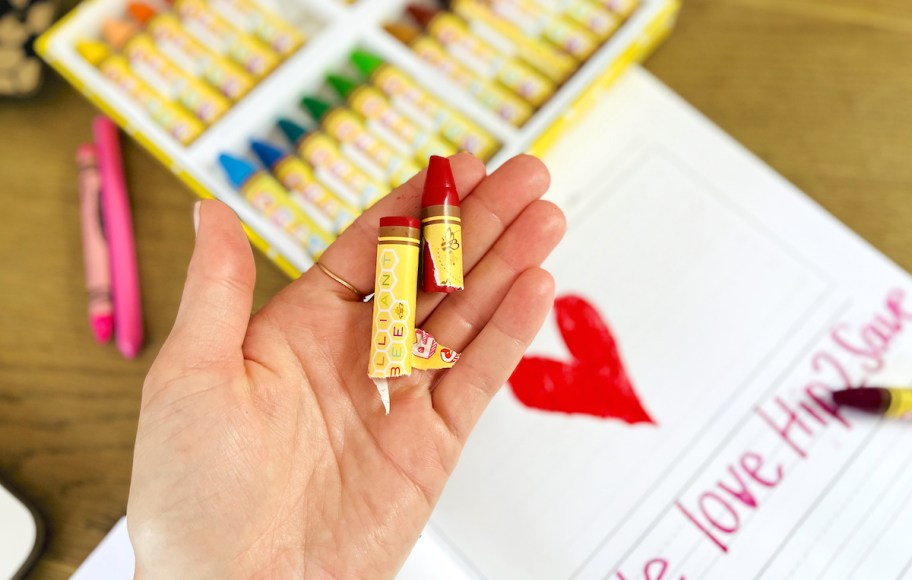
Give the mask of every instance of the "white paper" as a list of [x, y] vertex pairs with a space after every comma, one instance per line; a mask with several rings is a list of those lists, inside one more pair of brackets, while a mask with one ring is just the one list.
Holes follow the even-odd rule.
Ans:
[[[592, 303], [611, 327], [632, 382], [655, 425], [533, 410], [521, 405], [508, 386], [497, 396], [476, 429], [431, 521], [434, 531], [473, 578], [729, 579], [734, 578], [896, 578], [908, 573], [912, 563], [912, 472], [908, 425], [850, 413], [840, 417], [826, 410], [829, 389], [869, 382], [909, 384], [912, 379], [912, 284], [910, 278], [641, 70], [633, 70], [605, 95], [596, 110], [546, 158], [554, 177], [554, 198], [569, 215], [568, 235], [547, 266], [555, 275], [559, 295], [580, 295]], [[569, 362], [570, 357], [552, 316], [529, 353]], [[787, 409], [799, 417], [784, 437], [773, 427], [786, 425]]]
[[134, 575], [135, 561], [133, 549], [128, 535], [126, 518], [122, 517], [103, 540], [93, 551], [72, 576], [70, 580], [131, 580]]

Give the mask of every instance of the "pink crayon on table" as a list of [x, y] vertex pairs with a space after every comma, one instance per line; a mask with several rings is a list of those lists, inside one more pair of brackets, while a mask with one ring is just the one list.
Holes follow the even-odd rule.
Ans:
[[98, 115], [93, 122], [93, 132], [97, 148], [99, 169], [103, 185], [101, 194], [102, 218], [109, 245], [112, 280], [112, 293], [114, 309], [114, 327], [116, 343], [122, 354], [129, 359], [136, 358], [143, 343], [143, 333], [139, 283], [131, 215], [123, 171], [119, 138], [116, 125], [106, 117]]
[[85, 274], [85, 284], [88, 297], [88, 313], [90, 325], [97, 342], [104, 343], [110, 341], [113, 333], [113, 307], [111, 293], [111, 276], [108, 246], [104, 236], [101, 218], [101, 181], [99, 176], [96, 147], [92, 144], [83, 144], [77, 149], [76, 160], [79, 172], [79, 188], [81, 225]]

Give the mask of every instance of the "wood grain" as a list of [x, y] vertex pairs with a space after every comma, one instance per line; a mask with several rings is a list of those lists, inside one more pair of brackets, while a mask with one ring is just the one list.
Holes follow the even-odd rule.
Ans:
[[[37, 578], [66, 579], [125, 510], [140, 389], [145, 374], [173, 321], [192, 244], [191, 209], [194, 200], [185, 187], [132, 142], [124, 150], [134, 207], [148, 345], [138, 361], [125, 362], [113, 348], [93, 344], [85, 315], [73, 152], [88, 137], [93, 108], [61, 79], [51, 76], [38, 98], [0, 103], [0, 190], [4, 209], [0, 214], [0, 431], [0, 476], [25, 493], [45, 517], [49, 532], [47, 547], [33, 575]], [[907, 0], [690, 0], [683, 9], [676, 32], [650, 61], [647, 67], [729, 133], [904, 268], [912, 268], [912, 79], [907, 70], [912, 57], [912, 8]], [[287, 283], [279, 271], [258, 254], [258, 305]]]

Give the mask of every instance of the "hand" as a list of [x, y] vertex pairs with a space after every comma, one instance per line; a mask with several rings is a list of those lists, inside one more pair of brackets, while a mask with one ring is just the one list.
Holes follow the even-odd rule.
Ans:
[[[317, 268], [310, 269], [251, 317], [255, 269], [250, 247], [234, 214], [221, 202], [205, 201], [199, 207], [197, 240], [176, 322], [144, 384], [128, 510], [128, 527], [136, 555], [138, 577], [172, 578], [291, 577], [380, 578], [394, 576], [420, 535], [479, 415], [513, 370], [549, 312], [554, 293], [552, 277], [539, 267], [566, 230], [563, 215], [555, 205], [539, 200], [549, 186], [548, 172], [537, 158], [518, 156], [488, 177], [477, 159], [462, 153], [451, 160], [461, 196], [466, 290], [449, 295], [420, 293], [416, 325], [464, 355], [451, 371], [421, 372], [390, 381], [391, 413], [386, 416], [373, 382], [366, 376], [373, 308]], [[363, 292], [372, 293], [379, 217], [397, 215], [419, 216], [424, 176], [422, 172], [366, 212], [322, 255], [321, 263]]]

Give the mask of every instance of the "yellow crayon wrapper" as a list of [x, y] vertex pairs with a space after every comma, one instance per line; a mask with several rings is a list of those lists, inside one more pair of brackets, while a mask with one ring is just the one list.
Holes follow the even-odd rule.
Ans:
[[362, 209], [368, 207], [388, 193], [387, 186], [373, 179], [360, 170], [345, 157], [334, 140], [322, 133], [311, 132], [299, 142], [297, 148], [299, 155], [312, 166], [318, 179], [352, 205]]
[[350, 94], [349, 103], [352, 109], [364, 118], [367, 128], [389, 145], [404, 154], [412, 155], [419, 163], [423, 163], [432, 155], [448, 156], [456, 153], [455, 147], [438, 138], [431, 132], [423, 130], [393, 108], [391, 104], [384, 94], [373, 86], [363, 85]]
[[467, 69], [451, 58], [440, 44], [430, 37], [424, 36], [412, 43], [411, 47], [418, 56], [449, 78], [465, 89], [483, 105], [514, 126], [521, 126], [533, 113], [532, 107], [507, 91], [488, 81], [472, 71]]
[[371, 346], [368, 370], [369, 377], [376, 379], [386, 379], [410, 375], [413, 368], [413, 346], [416, 340], [415, 319], [417, 304], [417, 282], [419, 262], [420, 223], [417, 219], [405, 217], [381, 218], [378, 238]]
[[518, 60], [501, 54], [472, 34], [464, 22], [450, 13], [444, 12], [435, 17], [427, 26], [428, 33], [444, 47], [448, 53], [466, 67], [485, 79], [498, 82], [509, 89], [526, 102], [537, 108], [553, 95], [556, 88], [551, 81], [527, 65]]
[[591, 0], [609, 10], [618, 16], [622, 21], [627, 19], [639, 6], [641, 0]]
[[295, 206], [286, 190], [274, 179], [265, 172], [259, 172], [251, 177], [241, 188], [241, 192], [251, 205], [276, 225], [297, 240], [312, 257], [319, 258], [334, 239], [332, 235], [321, 228], [308, 216]]
[[491, 0], [492, 8], [496, 14], [515, 25], [531, 37], [544, 39], [560, 49], [572, 55], [578, 60], [583, 61], [589, 58], [598, 47], [598, 41], [594, 36], [581, 26], [560, 16], [556, 17], [530, 0]]
[[207, 49], [185, 30], [178, 19], [172, 13], [163, 13], [153, 18], [147, 25], [147, 30], [164, 54], [189, 73], [203, 79], [230, 99], [237, 100], [244, 96], [254, 85], [254, 79], [237, 64]]
[[292, 25], [264, 6], [254, 3], [249, 0], [210, 0], [210, 5], [224, 18], [240, 30], [254, 34], [260, 40], [269, 46], [280, 55], [287, 56], [302, 46], [305, 40], [302, 34]]
[[464, 289], [463, 270], [463, 258], [461, 224], [461, 207], [450, 205], [438, 205], [422, 208], [422, 230], [425, 265], [425, 290], [429, 291], [427, 276], [432, 273], [436, 287], [459, 289]]
[[[318, 181], [311, 169], [305, 162], [293, 155], [289, 155], [273, 167], [273, 172], [277, 178], [288, 190], [292, 198], [306, 213], [319, 215], [330, 223], [324, 229], [336, 234], [340, 233], [352, 223], [359, 213], [358, 209], [348, 204], [332, 193]], [[322, 219], [314, 219], [319, 223]]]
[[450, 9], [468, 23], [473, 33], [502, 53], [521, 59], [557, 84], [561, 84], [575, 72], [580, 64], [573, 56], [558, 49], [549, 43], [529, 37], [526, 33], [511, 23], [501, 18], [489, 9], [487, 5], [480, 0], [453, 0]]
[[160, 51], [151, 37], [143, 32], [132, 37], [123, 47], [122, 52], [129, 60], [134, 71], [138, 72], [147, 82], [183, 106], [206, 124], [212, 124], [230, 108], [230, 103], [222, 94], [177, 66]]
[[102, 61], [98, 66], [100, 72], [144, 109], [153, 121], [164, 129], [179, 142], [186, 145], [192, 142], [205, 130], [205, 126], [197, 119], [158, 93], [135, 74], [126, 58], [121, 55], [113, 55]]
[[499, 148], [499, 142], [486, 131], [459, 113], [445, 105], [412, 80], [407, 74], [391, 65], [386, 64], [377, 69], [372, 78], [373, 83], [387, 96], [395, 108], [414, 122], [429, 130], [438, 130], [442, 136], [460, 150], [469, 152], [485, 161], [489, 160]]
[[473, 35], [466, 24], [457, 17], [444, 12], [432, 22], [429, 28], [438, 40], [445, 45], [453, 55], [471, 69], [479, 72], [486, 78], [494, 79], [498, 81], [534, 107], [539, 107], [555, 93], [556, 88], [553, 82], [530, 66], [515, 58], [504, 56]]
[[361, 155], [367, 157], [382, 173], [381, 177], [386, 180], [394, 187], [399, 186], [420, 170], [414, 162], [398, 154], [382, 141], [368, 130], [362, 119], [350, 110], [342, 108], [337, 108], [330, 112], [323, 120], [323, 126], [327, 133], [343, 145], [355, 150]]
[[[589, 0], [563, 0], [557, 4], [556, 12], [567, 16], [590, 32], [602, 41], [607, 40], [618, 28], [622, 21], [621, 17], [608, 9]], [[539, 6], [547, 10], [555, 10], [554, 5], [548, 0], [534, 0]]]
[[461, 355], [453, 349], [440, 345], [432, 335], [420, 329], [416, 329], [416, 338], [413, 348], [413, 369], [422, 370], [435, 370], [452, 368], [459, 359]]
[[890, 398], [890, 404], [883, 414], [886, 418], [900, 418], [907, 419], [912, 418], [912, 389], [894, 388], [889, 388]]
[[186, 29], [207, 47], [226, 55], [256, 77], [264, 77], [276, 67], [280, 59], [272, 49], [253, 37], [237, 29], [211, 9], [204, 0], [175, 0], [173, 7]]

